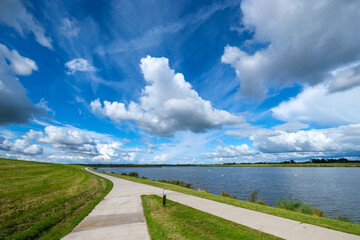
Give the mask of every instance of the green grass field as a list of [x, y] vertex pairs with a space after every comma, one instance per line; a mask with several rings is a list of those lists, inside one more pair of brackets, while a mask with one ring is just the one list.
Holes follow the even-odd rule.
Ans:
[[360, 225], [356, 224], [323, 217], [314, 216], [301, 213], [279, 208], [268, 206], [258, 204], [231, 198], [216, 195], [204, 192], [197, 191], [193, 189], [186, 188], [171, 184], [153, 181], [134, 177], [124, 176], [117, 174], [107, 174], [109, 175], [137, 182], [146, 184], [165, 189], [176, 191], [187, 194], [208, 199], [223, 203], [224, 203], [253, 210], [294, 220], [302, 222], [320, 226], [339, 231], [360, 235]]
[[42, 163], [16, 160], [0, 159], [0, 239], [59, 239], [72, 230], [103, 198], [112, 188], [112, 182], [108, 180], [98, 177], [85, 171], [82, 166], [77, 166], [58, 164]]
[[281, 239], [276, 237], [247, 227], [215, 216], [169, 200], [168, 199], [165, 207], [163, 207], [161, 197], [154, 195], [142, 195], [142, 202], [146, 220], [151, 238], [152, 240], [177, 239], [205, 239], [209, 240], [226, 239]]

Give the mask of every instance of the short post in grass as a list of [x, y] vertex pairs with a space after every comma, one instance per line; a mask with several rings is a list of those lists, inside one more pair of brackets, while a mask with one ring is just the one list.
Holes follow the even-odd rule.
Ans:
[[164, 188], [163, 193], [163, 206], [167, 205], [166, 204], [166, 191]]

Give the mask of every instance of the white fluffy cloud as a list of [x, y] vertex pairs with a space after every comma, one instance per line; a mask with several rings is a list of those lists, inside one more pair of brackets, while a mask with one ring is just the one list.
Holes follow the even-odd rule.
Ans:
[[42, 107], [33, 105], [27, 96], [25, 88], [22, 85], [16, 75], [30, 75], [34, 71], [38, 70], [36, 63], [30, 59], [22, 56], [15, 50], [10, 50], [4, 45], [0, 43], [0, 125], [7, 125], [12, 123], [19, 124], [27, 123], [34, 115], [45, 115], [47, 111]]
[[[264, 48], [250, 54], [236, 47], [227, 46], [222, 57], [222, 62], [230, 64], [235, 70], [241, 82], [241, 95], [262, 98], [266, 95], [266, 88], [277, 85], [284, 86], [290, 83], [295, 82], [307, 85], [314, 85], [326, 81], [333, 70], [343, 65], [355, 63], [359, 60], [360, 44], [360, 31], [358, 31], [358, 22], [360, 22], [360, 2], [355, 0], [344, 1], [332, 0], [326, 1], [298, 0], [294, 1], [286, 0], [278, 0], [265, 2], [261, 0], [244, 0], [241, 4], [244, 28], [254, 32], [254, 37], [250, 43], [260, 43], [265, 44]], [[342, 75], [348, 79], [334, 86], [335, 90], [350, 88], [359, 84], [358, 70], [356, 70], [357, 77]]]
[[219, 159], [223, 160], [224, 159], [237, 159], [242, 157], [256, 154], [256, 152], [250, 149], [248, 145], [247, 144], [243, 144], [241, 145], [231, 145], [219, 146], [215, 148], [214, 152], [204, 154], [206, 157]]
[[291, 98], [290, 100], [282, 102], [279, 106], [271, 109], [274, 117], [284, 121], [296, 121], [310, 123], [315, 123], [326, 126], [331, 126], [343, 124], [356, 123], [360, 123], [360, 102], [359, 98], [360, 94], [360, 87], [355, 87], [345, 91], [330, 92], [327, 84], [320, 84], [313, 87], [307, 87], [299, 94], [295, 98]]
[[112, 102], [104, 101], [102, 105], [99, 99], [91, 102], [91, 107], [93, 111], [108, 117], [117, 122], [124, 120], [132, 120], [136, 122], [138, 126], [153, 134], [164, 136], [171, 136], [175, 131], [188, 130], [195, 132], [202, 132], [208, 129], [219, 127], [223, 124], [229, 124], [243, 122], [243, 118], [229, 113], [225, 111], [216, 109], [212, 107], [210, 102], [202, 99], [189, 83], [185, 81], [184, 76], [180, 73], [175, 73], [169, 66], [168, 58], [155, 58], [148, 56], [146, 58], [142, 58], [140, 66], [145, 79], [148, 85], [143, 89], [141, 97], [138, 104], [132, 101], [127, 106], [123, 103], [119, 102]]
[[44, 129], [45, 134], [43, 134], [36, 140], [39, 142], [52, 144], [56, 148], [65, 151], [75, 153], [90, 155], [98, 155], [98, 151], [96, 147], [96, 144], [92, 138], [84, 132], [80, 130], [76, 130], [63, 127], [49, 126]]
[[253, 140], [254, 144], [253, 145], [256, 149], [262, 152], [268, 153], [295, 152], [313, 152], [330, 151], [334, 151], [339, 149], [339, 147], [334, 140], [328, 137], [322, 132], [317, 130], [305, 131], [300, 131], [293, 133], [289, 133], [276, 130], [278, 131], [272, 131], [255, 134], [250, 137], [250, 140]]
[[87, 60], [82, 58], [77, 58], [65, 63], [65, 65], [68, 70], [67, 74], [73, 74], [78, 71], [83, 72], [93, 72], [98, 70], [95, 67], [90, 64], [89, 64]]
[[[53, 158], [73, 160], [78, 162], [81, 160], [88, 160], [96, 162], [110, 161], [115, 162], [123, 161], [124, 162], [133, 162], [136, 157], [136, 153], [140, 150], [126, 150], [122, 148], [123, 144], [121, 140], [117, 141], [108, 135], [80, 129], [70, 126], [52, 126], [52, 125], [45, 127], [44, 132], [31, 130], [21, 138], [27, 141], [35, 140], [36, 141], [45, 144], [49, 144], [56, 149], [51, 150]], [[5, 146], [3, 148], [7, 147], [7, 142], [4, 142], [0, 147]], [[64, 155], [64, 158], [60, 157]]]
[[24, 139], [17, 139], [13, 142], [12, 142], [8, 140], [3, 137], [0, 137], [0, 151], [4, 151], [13, 153], [17, 154], [28, 155], [38, 155], [43, 153], [43, 149], [40, 145], [32, 144], [28, 141]]
[[15, 29], [21, 36], [24, 36], [24, 33], [32, 32], [34, 35], [38, 43], [48, 48], [52, 49], [51, 38], [45, 35], [45, 31], [32, 14], [27, 10], [25, 6], [21, 0], [2, 0], [0, 10], [0, 24], [4, 24]]
[[277, 130], [265, 130], [259, 131], [251, 136], [250, 138], [253, 142], [254, 148], [264, 153], [277, 153], [296, 152], [333, 153], [340, 153], [344, 154], [349, 153], [360, 153], [360, 141], [359, 137], [360, 129], [360, 124], [354, 124], [352, 125], [346, 125], [336, 128], [318, 129], [320, 130], [313, 129], [305, 131], [288, 132]]

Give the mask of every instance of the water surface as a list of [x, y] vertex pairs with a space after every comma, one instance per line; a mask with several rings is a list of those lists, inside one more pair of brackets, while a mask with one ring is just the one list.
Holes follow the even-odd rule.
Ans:
[[314, 167], [163, 167], [149, 168], [137, 167], [135, 168], [99, 168], [100, 171], [119, 173], [123, 172], [128, 173], [133, 171], [138, 172], [140, 177], [143, 176], [156, 180], [164, 179], [167, 180], [180, 180], [191, 184], [196, 189], [201, 188], [218, 195], [224, 190], [242, 200], [247, 200], [248, 195], [255, 189], [259, 189], [259, 199], [263, 199], [267, 205], [275, 206], [278, 198], [283, 197], [287, 197], [291, 194], [293, 198], [302, 200], [306, 203], [309, 203], [323, 210], [328, 217], [347, 216], [356, 223], [360, 223], [360, 168]]

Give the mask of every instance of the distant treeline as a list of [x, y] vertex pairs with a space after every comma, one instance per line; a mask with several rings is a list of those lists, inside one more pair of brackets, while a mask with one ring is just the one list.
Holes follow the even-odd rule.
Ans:
[[81, 165], [91, 167], [165, 167], [182, 166], [201, 166], [203, 165], [189, 164], [78, 164], [76, 165]]
[[351, 161], [345, 158], [334, 159], [330, 158], [332, 159], [310, 159], [309, 161], [301, 162], [295, 162], [294, 160], [279, 162], [267, 162], [245, 163], [240, 163], [232, 162], [220, 164], [78, 164], [76, 165], [81, 165], [89, 167], [93, 167], [97, 168], [102, 167], [181, 167], [198, 166], [202, 167], [211, 166], [232, 165], [240, 165], [269, 164], [273, 164], [271, 165], [278, 164], [301, 164], [322, 163], [360, 163], [360, 161], [359, 160], [353, 161]]
[[314, 163], [341, 163], [354, 162], [359, 163], [360, 161], [349, 161], [348, 159], [344, 158], [340, 158], [338, 159], [311, 159], [311, 162]]
[[233, 165], [252, 164], [294, 164], [319, 163], [360, 163], [360, 161], [358, 160], [351, 160], [351, 161], [345, 158], [341, 158], [337, 159], [329, 158], [331, 159], [310, 159], [310, 161], [300, 162], [295, 162], [294, 160], [279, 162], [265, 162], [247, 163], [234, 163], [236, 162], [228, 163], [223, 163], [223, 165]]

